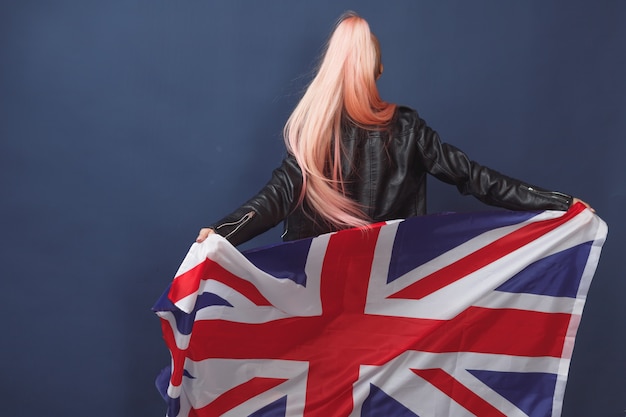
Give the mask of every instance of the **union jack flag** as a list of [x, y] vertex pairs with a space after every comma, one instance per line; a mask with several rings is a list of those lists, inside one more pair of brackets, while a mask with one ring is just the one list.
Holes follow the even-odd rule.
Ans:
[[338, 232], [241, 253], [220, 236], [214, 235], [201, 244], [194, 243], [170, 286], [155, 306], [172, 360], [157, 379], [157, 385], [168, 405], [168, 416], [272, 416], [332, 417], [337, 416], [417, 416], [421, 417], [492, 416], [559, 416], [575, 337], [586, 297], [607, 232], [606, 223], [579, 203], [566, 212], [501, 212], [433, 215]]

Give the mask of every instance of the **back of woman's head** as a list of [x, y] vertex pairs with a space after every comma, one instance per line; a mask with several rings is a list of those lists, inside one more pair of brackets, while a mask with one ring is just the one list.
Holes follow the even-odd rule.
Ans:
[[391, 120], [396, 106], [381, 100], [375, 83], [382, 69], [378, 42], [371, 32], [367, 21], [352, 12], [343, 15], [337, 24], [328, 42], [327, 48], [316, 75], [285, 126], [284, 133], [286, 144], [297, 160], [303, 172], [303, 187], [299, 202], [305, 201], [328, 222], [339, 228], [366, 225], [369, 221], [359, 206], [344, 194], [341, 166], [341, 123], [348, 121], [366, 129], [379, 129]]
[[324, 70], [329, 71], [326, 75], [332, 78], [337, 77], [342, 83], [343, 105], [348, 117], [357, 123], [364, 126], [375, 126], [384, 124], [389, 120], [390, 114], [387, 110], [389, 106], [381, 100], [376, 84], [377, 78], [381, 75], [382, 69], [380, 50], [377, 39], [371, 32], [366, 20], [351, 12], [342, 17], [336, 27], [329, 41], [327, 51], [320, 67], [320, 75]]

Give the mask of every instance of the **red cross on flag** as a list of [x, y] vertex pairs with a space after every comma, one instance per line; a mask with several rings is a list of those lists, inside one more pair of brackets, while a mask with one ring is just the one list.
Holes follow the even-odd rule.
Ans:
[[559, 416], [575, 337], [587, 293], [607, 231], [606, 223], [579, 203], [566, 212], [500, 212], [435, 215], [353, 229], [241, 253], [220, 236], [213, 235], [203, 243], [193, 245], [169, 288], [155, 306], [173, 362], [158, 377], [157, 384], [168, 405], [168, 416], [295, 416], [302, 417], [381, 416], [457, 417], [464, 416]]

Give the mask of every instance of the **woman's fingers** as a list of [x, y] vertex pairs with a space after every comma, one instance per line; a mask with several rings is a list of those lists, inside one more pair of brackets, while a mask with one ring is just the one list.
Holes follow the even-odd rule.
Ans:
[[213, 229], [209, 228], [202, 228], [199, 233], [197, 239], [196, 237], [196, 242], [200, 243], [204, 241], [209, 235], [215, 233]]
[[595, 211], [589, 204], [584, 201], [577, 198], [573, 198], [573, 200], [572, 204], [575, 204], [579, 202], [586, 206], [591, 211], [595, 213]]

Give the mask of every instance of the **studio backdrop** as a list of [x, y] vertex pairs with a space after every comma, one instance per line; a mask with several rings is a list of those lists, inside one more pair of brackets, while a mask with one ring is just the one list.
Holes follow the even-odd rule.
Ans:
[[[574, 195], [588, 201], [609, 225], [609, 235], [588, 297], [572, 360], [563, 411], [565, 417], [622, 416], [626, 407], [626, 283], [622, 266], [626, 236], [622, 211], [626, 205], [626, 173], [622, 160], [626, 150], [626, 2], [603, 0], [501, 2], [496, 0], [462, 1], [269, 1], [61, 0], [54, 2], [11, 0], [0, 3], [0, 117], [1, 309], [4, 323], [0, 346], [0, 414], [13, 417], [54, 416], [164, 416], [166, 408], [153, 382], [169, 358], [158, 320], [150, 309], [171, 280], [200, 228], [220, 218], [259, 190], [285, 155], [281, 129], [305, 88], [337, 17], [352, 8], [368, 20], [381, 43], [385, 71], [378, 85], [385, 100], [413, 107], [442, 137], [480, 163], [529, 182]], [[483, 211], [492, 209], [430, 178], [427, 205], [430, 213]], [[240, 247], [244, 249], [280, 242], [281, 226]]]

